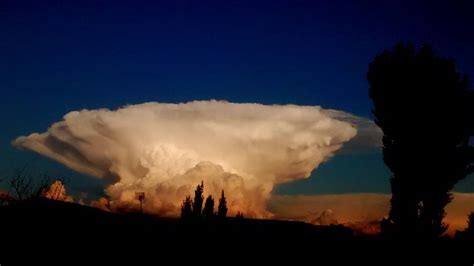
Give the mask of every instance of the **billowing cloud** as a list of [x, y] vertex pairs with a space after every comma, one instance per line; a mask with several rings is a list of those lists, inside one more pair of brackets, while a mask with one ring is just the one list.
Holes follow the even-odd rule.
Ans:
[[318, 217], [310, 222], [310, 223], [318, 225], [332, 225], [339, 224], [338, 220], [336, 218], [333, 210], [329, 209], [328, 210], [324, 210]]
[[90, 205], [90, 206], [95, 208], [100, 209], [104, 211], [111, 211], [110, 208], [110, 204], [108, 199], [104, 197], [102, 197], [95, 201], [92, 201]]
[[66, 193], [66, 189], [62, 181], [58, 180], [56, 180], [44, 191], [42, 192], [42, 196], [46, 198], [60, 201], [69, 202], [73, 202], [74, 200], [71, 196]]
[[[268, 207], [271, 212], [275, 213], [276, 218], [303, 221], [315, 224], [321, 224], [330, 219], [337, 219], [338, 222], [352, 227], [357, 230], [365, 233], [378, 231], [378, 221], [387, 216], [390, 208], [390, 194], [362, 193], [358, 194], [344, 194], [299, 196], [281, 195], [274, 195], [269, 202]], [[462, 230], [466, 227], [467, 215], [474, 210], [474, 193], [454, 193], [454, 199], [446, 208], [446, 216], [444, 221], [449, 224], [448, 233], [453, 235], [456, 230]]]
[[[203, 179], [206, 193], [218, 197], [222, 188], [226, 191], [231, 214], [241, 210], [249, 217], [267, 217], [271, 215], [265, 207], [275, 184], [289, 182], [310, 176], [311, 172], [357, 134], [356, 126], [364, 120], [346, 113], [314, 106], [243, 104], [236, 104], [223, 101], [197, 101], [179, 104], [148, 103], [123, 107], [117, 110], [102, 109], [77, 111], [66, 114], [63, 120], [54, 124], [45, 132], [17, 138], [13, 143], [16, 147], [28, 149], [53, 159], [83, 174], [109, 180], [111, 185], [105, 189], [109, 200], [106, 208], [117, 209], [136, 208], [135, 192], [142, 191], [146, 193], [144, 211], [166, 215], [176, 215], [182, 199], [193, 191], [194, 187]], [[104, 201], [99, 204], [106, 206]]]

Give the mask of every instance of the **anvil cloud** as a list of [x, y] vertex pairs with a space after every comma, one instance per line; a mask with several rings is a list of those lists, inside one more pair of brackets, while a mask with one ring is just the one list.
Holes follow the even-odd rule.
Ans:
[[181, 104], [149, 103], [128, 106], [115, 110], [102, 109], [74, 111], [65, 115], [63, 120], [54, 124], [45, 132], [17, 138], [13, 143], [17, 147], [31, 150], [55, 160], [81, 173], [99, 178], [107, 179], [111, 185], [106, 188], [106, 193], [110, 199], [110, 208], [120, 209], [136, 208], [135, 191], [146, 191], [145, 211], [165, 215], [177, 215], [182, 199], [193, 191], [194, 187], [203, 179], [206, 193], [218, 197], [222, 188], [227, 192], [230, 214], [241, 211], [252, 217], [268, 217], [272, 214], [265, 208], [274, 185], [308, 177], [323, 162], [328, 159], [348, 141], [357, 135], [357, 126], [363, 119], [344, 112], [314, 106], [239, 104], [222, 101], [195, 101]]

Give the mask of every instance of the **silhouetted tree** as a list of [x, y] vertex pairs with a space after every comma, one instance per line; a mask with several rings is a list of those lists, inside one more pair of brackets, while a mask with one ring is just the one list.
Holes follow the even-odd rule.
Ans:
[[214, 200], [211, 195], [209, 195], [206, 200], [204, 206], [203, 212], [203, 216], [206, 218], [210, 218], [214, 216]]
[[227, 202], [225, 197], [224, 190], [222, 190], [221, 197], [219, 200], [218, 210], [217, 212], [217, 216], [221, 218], [225, 218], [227, 215], [227, 210], [228, 212], [227, 206]]
[[468, 216], [467, 224], [467, 228], [463, 231], [457, 231], [456, 233], [456, 237], [457, 239], [470, 240], [474, 240], [474, 212], [471, 212]]
[[193, 212], [192, 207], [193, 203], [190, 196], [187, 196], [185, 200], [183, 202], [181, 208], [181, 219], [185, 220], [189, 220], [193, 216]]
[[196, 187], [195, 193], [192, 211], [195, 217], [201, 217], [204, 198], [203, 194], [204, 186], [202, 181], [201, 184]]
[[383, 155], [385, 163], [392, 173], [391, 182], [392, 198], [389, 216], [382, 226], [385, 232], [391, 231], [402, 236], [412, 236], [437, 237], [448, 228], [442, 221], [445, 215], [444, 208], [452, 199], [450, 191], [456, 183], [474, 170], [474, 149], [468, 143], [473, 131], [472, 92], [468, 90], [468, 82], [466, 77], [461, 77], [451, 60], [435, 55], [429, 46], [425, 46], [418, 50], [412, 45], [398, 44], [393, 50], [377, 55], [369, 67], [367, 76], [370, 86], [369, 93], [373, 103], [374, 122], [383, 130]]
[[52, 183], [51, 180], [46, 174], [41, 177], [36, 177], [34, 178], [26, 173], [26, 166], [16, 172], [10, 181], [10, 185], [9, 192], [13, 197], [19, 200], [31, 199], [41, 197], [44, 191], [48, 189]]
[[244, 219], [244, 214], [243, 213], [239, 211], [236, 215], [236, 218], [239, 219]]
[[468, 226], [466, 230], [471, 232], [474, 236], [474, 212], [471, 212], [468, 216]]

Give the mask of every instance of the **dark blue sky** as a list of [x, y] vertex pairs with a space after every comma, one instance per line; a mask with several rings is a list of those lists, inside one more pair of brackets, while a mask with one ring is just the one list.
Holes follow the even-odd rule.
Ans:
[[[73, 173], [56, 164], [26, 151], [14, 151], [9, 142], [17, 136], [46, 130], [50, 124], [61, 119], [66, 112], [83, 108], [115, 108], [123, 105], [150, 101], [181, 102], [199, 99], [223, 99], [235, 102], [284, 103], [315, 105], [347, 111], [360, 116], [370, 117], [371, 104], [367, 94], [368, 85], [365, 76], [368, 64], [376, 54], [400, 41], [412, 40], [415, 44], [430, 43], [439, 53], [456, 59], [459, 70], [474, 78], [474, 44], [472, 30], [474, 5], [466, 1], [445, 1], [444, 5], [429, 1], [325, 1], [133, 1], [39, 1], [1, 0], [0, 5], [0, 118], [3, 125], [0, 134], [0, 175], [28, 162], [34, 168], [70, 177], [72, 186], [78, 190], [98, 183], [93, 180]], [[314, 178], [278, 188], [279, 193], [334, 193], [360, 191], [388, 191], [388, 175], [378, 152], [368, 154], [339, 156], [324, 165], [314, 173]], [[474, 191], [474, 181], [466, 181], [457, 188], [463, 191]]]

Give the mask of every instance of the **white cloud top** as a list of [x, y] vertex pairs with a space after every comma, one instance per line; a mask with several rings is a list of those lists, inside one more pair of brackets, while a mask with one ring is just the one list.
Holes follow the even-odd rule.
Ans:
[[177, 215], [183, 197], [192, 193], [197, 184], [204, 180], [205, 193], [218, 197], [222, 188], [226, 191], [231, 214], [242, 210], [247, 216], [264, 217], [271, 215], [266, 209], [266, 203], [275, 184], [288, 182], [307, 177], [323, 162], [329, 158], [357, 133], [356, 125], [362, 120], [350, 114], [314, 106], [238, 104], [221, 101], [197, 101], [180, 104], [148, 103], [123, 107], [117, 110], [102, 109], [77, 111], [66, 114], [63, 120], [52, 125], [47, 132], [18, 138], [13, 142], [16, 147], [29, 149], [55, 160], [81, 173], [99, 178], [109, 179], [112, 185], [106, 189], [112, 208], [135, 208], [138, 203], [134, 198], [136, 191], [145, 191], [147, 197], [144, 207], [146, 211], [166, 215]]

